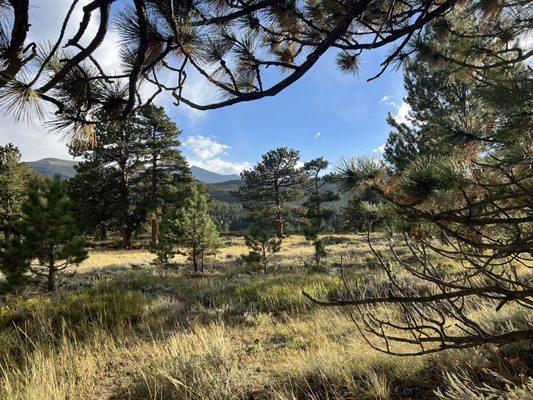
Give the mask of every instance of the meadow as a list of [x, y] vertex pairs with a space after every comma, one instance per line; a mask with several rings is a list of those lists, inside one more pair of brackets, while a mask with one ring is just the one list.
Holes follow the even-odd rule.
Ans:
[[[242, 238], [226, 236], [224, 249], [209, 263], [205, 274], [193, 275], [184, 257], [178, 256], [168, 268], [152, 265], [153, 255], [144, 249], [124, 251], [99, 246], [90, 250], [90, 257], [74, 270], [62, 272], [56, 294], [45, 294], [35, 287], [23, 296], [7, 298], [0, 307], [0, 400], [121, 399], [397, 399], [531, 399], [533, 389], [531, 343], [446, 351], [418, 357], [391, 356], [371, 349], [359, 333], [347, 309], [324, 308], [311, 304], [302, 294], [302, 289], [318, 298], [332, 298], [342, 288], [341, 265], [348, 282], [364, 278], [383, 279], [361, 234], [328, 235], [329, 267], [325, 271], [309, 273], [303, 263], [311, 256], [313, 249], [301, 236], [292, 236], [284, 242], [282, 251], [277, 255], [272, 273], [266, 275], [248, 269], [238, 258], [247, 251]], [[498, 312], [497, 320], [506, 324], [531, 323], [531, 316], [509, 307]], [[480, 319], [495, 322], [494, 310], [486, 310]]]

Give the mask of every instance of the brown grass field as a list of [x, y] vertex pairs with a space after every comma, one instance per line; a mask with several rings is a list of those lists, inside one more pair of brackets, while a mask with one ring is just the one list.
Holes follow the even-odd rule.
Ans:
[[[302, 265], [312, 255], [312, 248], [301, 236], [292, 236], [283, 243], [283, 250], [276, 258], [274, 272], [268, 275], [247, 273], [238, 256], [247, 252], [242, 238], [228, 238], [222, 251], [209, 262], [209, 269], [200, 276], [192, 275], [184, 257], [178, 256], [170, 269], [151, 265], [152, 254], [144, 250], [129, 251], [93, 249], [89, 258], [77, 268], [62, 274], [57, 293], [48, 296], [33, 288], [22, 297], [5, 299], [0, 308], [0, 400], [177, 399], [315, 399], [507, 399], [524, 400], [533, 398], [531, 343], [450, 351], [415, 357], [390, 356], [371, 349], [359, 334], [347, 310], [313, 306], [301, 295], [302, 289], [318, 297], [326, 297], [342, 286], [337, 266], [342, 262], [351, 278], [379, 274], [362, 236], [345, 234], [330, 236], [329, 271], [309, 274]], [[500, 320], [511, 325], [533, 317], [508, 306], [496, 315], [492, 309], [480, 312], [479, 320]]]

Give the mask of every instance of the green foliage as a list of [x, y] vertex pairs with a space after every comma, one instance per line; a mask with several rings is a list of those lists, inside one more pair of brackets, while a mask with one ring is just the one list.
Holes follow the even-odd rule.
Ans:
[[313, 270], [317, 270], [321, 269], [322, 260], [327, 256], [326, 245], [318, 236], [324, 229], [325, 222], [333, 216], [333, 211], [325, 205], [338, 200], [339, 196], [332, 191], [322, 189], [326, 184], [334, 182], [335, 178], [333, 174], [322, 176], [329, 166], [329, 162], [320, 157], [305, 163], [303, 168], [307, 174], [308, 182], [307, 196], [303, 204], [306, 209], [306, 216], [308, 223], [304, 228], [304, 232], [306, 239], [312, 242], [314, 249], [314, 263]]
[[284, 227], [286, 219], [297, 212], [297, 207], [293, 204], [303, 198], [303, 190], [306, 180], [305, 170], [297, 167], [299, 159], [299, 151], [282, 147], [270, 151], [263, 155], [261, 160], [251, 171], [243, 171], [241, 175], [243, 183], [236, 194], [243, 203], [243, 207], [253, 215], [262, 218], [264, 217], [270, 219], [275, 227], [277, 236], [281, 238], [284, 234]]
[[222, 243], [217, 229], [209, 214], [208, 198], [206, 193], [206, 189], [195, 185], [190, 188], [188, 196], [185, 200], [184, 206], [174, 210], [169, 209], [162, 224], [162, 233], [161, 244], [157, 248], [158, 259], [162, 262], [168, 262], [174, 252], [174, 246], [178, 245], [185, 248], [184, 253], [192, 263], [195, 272], [203, 271], [206, 257], [216, 254]]
[[50, 292], [55, 290], [55, 277], [57, 272], [63, 270], [72, 265], [78, 264], [88, 256], [84, 246], [85, 242], [84, 238], [78, 235], [78, 228], [72, 212], [72, 201], [66, 196], [66, 184], [57, 176], [50, 180], [46, 180], [39, 184], [35, 184], [30, 188], [27, 201], [23, 205], [24, 216], [20, 222], [19, 231], [23, 237], [21, 246], [34, 260], [30, 266], [31, 272], [41, 276], [47, 276], [47, 288]]
[[11, 144], [4, 146], [0, 146], [0, 228], [3, 232], [6, 245], [10, 243], [15, 225], [21, 217], [22, 213], [21, 207], [26, 198], [28, 184], [33, 175], [30, 168], [24, 164], [20, 162], [21, 155], [17, 147]]
[[[132, 248], [132, 235], [141, 229], [149, 215], [152, 223], [152, 244], [156, 244], [158, 237], [157, 227], [164, 204], [175, 204], [183, 200], [183, 189], [192, 180], [187, 163], [178, 148], [180, 132], [175, 125], [165, 114], [162, 108], [153, 106], [146, 106], [122, 123], [97, 123], [97, 146], [87, 149], [71, 148], [72, 154], [86, 158], [77, 168], [78, 172], [71, 185], [71, 192], [76, 200], [80, 218], [90, 230], [104, 222], [109, 222], [122, 232], [122, 247]], [[83, 201], [84, 197], [94, 198], [95, 201]]]
[[243, 255], [241, 256], [247, 265], [253, 268], [262, 269], [264, 274], [269, 273], [270, 261], [273, 256], [281, 250], [282, 239], [277, 237], [276, 233], [265, 218], [257, 217], [249, 228], [247, 233], [245, 236], [245, 244], [251, 249], [248, 255]]
[[0, 281], [0, 294], [4, 293], [15, 292], [27, 281], [27, 274], [30, 262], [30, 255], [19, 238], [13, 238], [8, 245], [4, 242], [0, 247], [0, 271], [4, 276], [5, 282]]
[[0, 292], [15, 290], [26, 280], [26, 273], [29, 262], [29, 256], [23, 247], [18, 236], [17, 226], [23, 214], [22, 205], [26, 201], [28, 185], [34, 176], [29, 167], [20, 162], [21, 155], [17, 147], [9, 144], [0, 148], [0, 229], [3, 233], [3, 239], [0, 243], [0, 271], [4, 276], [5, 282], [0, 282]]
[[249, 224], [247, 220], [247, 214], [241, 204], [232, 202], [225, 202], [217, 200], [212, 200], [210, 204], [210, 214], [212, 217], [219, 230], [223, 232], [240, 232], [246, 229]]

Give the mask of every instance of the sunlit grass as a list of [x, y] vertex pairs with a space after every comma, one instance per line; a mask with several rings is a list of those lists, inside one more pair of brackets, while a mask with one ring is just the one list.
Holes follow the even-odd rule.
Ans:
[[[372, 350], [360, 335], [346, 310], [313, 306], [302, 296], [302, 289], [319, 298], [333, 297], [343, 284], [337, 273], [309, 274], [301, 270], [265, 275], [239, 275], [234, 268], [240, 254], [247, 251], [241, 238], [229, 238], [223, 250], [210, 264], [210, 271], [200, 276], [191, 275], [184, 258], [177, 258], [178, 268], [165, 268], [149, 264], [153, 257], [148, 251], [94, 250], [75, 274], [67, 273], [62, 277], [59, 291], [52, 295], [12, 298], [0, 307], [0, 400], [183, 399], [315, 399], [435, 399], [434, 389], [446, 387], [445, 372], [466, 371], [480, 381], [491, 384], [494, 371], [525, 386], [521, 389], [511, 389], [525, 400], [530, 393], [527, 384], [527, 344], [511, 347], [504, 351], [494, 348], [454, 351], [414, 358], [393, 357]], [[348, 282], [358, 276], [371, 276], [381, 279], [373, 268], [363, 238], [355, 235], [334, 235], [329, 246], [331, 263], [342, 257], [351, 267], [347, 276]], [[279, 264], [293, 266], [313, 250], [300, 235], [285, 240]], [[503, 314], [479, 308], [477, 317], [482, 323], [505, 324], [521, 323], [531, 317], [506, 307]]]

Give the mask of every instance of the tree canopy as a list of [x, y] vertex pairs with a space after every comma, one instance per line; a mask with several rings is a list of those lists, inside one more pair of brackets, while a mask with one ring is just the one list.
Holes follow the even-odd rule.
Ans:
[[[304, 76], [328, 50], [335, 51], [338, 69], [348, 73], [357, 73], [360, 60], [365, 52], [387, 47], [388, 52], [372, 79], [379, 77], [388, 67], [400, 64], [416, 53], [446, 61], [470, 71], [482, 70], [494, 66], [527, 59], [531, 52], [523, 49], [517, 42], [530, 26], [530, 2], [436, 0], [432, 1], [412, 0], [397, 1], [357, 0], [324, 1], [250, 0], [236, 2], [228, 0], [174, 1], [128, 0], [119, 4], [114, 0], [93, 0], [83, 6], [74, 0], [65, 14], [59, 37], [46, 47], [31, 41], [30, 0], [1, 0], [1, 10], [4, 21], [0, 26], [0, 98], [3, 108], [18, 118], [42, 111], [43, 103], [52, 104], [56, 110], [52, 126], [80, 139], [92, 136], [95, 123], [125, 117], [137, 108], [149, 103], [163, 92], [170, 94], [176, 104], [182, 103], [201, 110], [213, 109], [276, 95]], [[116, 75], [103, 70], [94, 53], [109, 36], [113, 26], [120, 35], [120, 49], [123, 67]], [[187, 97], [187, 84], [193, 74], [198, 75], [224, 95], [223, 99], [200, 104]], [[471, 37], [476, 46], [453, 47], [447, 44], [427, 46], [419, 33], [430, 24], [438, 28], [438, 33], [460, 38]], [[476, 17], [478, 21], [474, 29], [450, 19], [452, 9]], [[66, 38], [66, 27], [76, 23], [72, 16], [82, 7], [82, 18], [74, 35]], [[268, 68], [278, 70], [276, 74], [265, 76]], [[486, 63], [485, 55], [493, 55], [495, 60]], [[89, 30], [90, 23], [98, 27], [93, 34]], [[493, 38], [490, 42], [479, 40], [488, 36]]]

